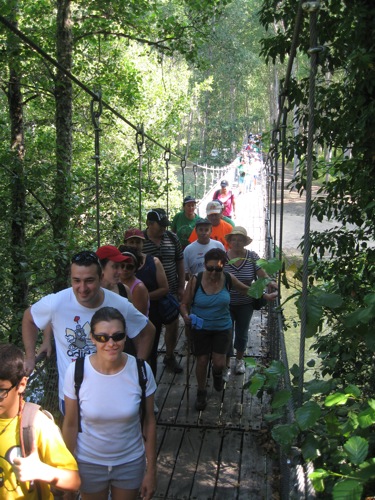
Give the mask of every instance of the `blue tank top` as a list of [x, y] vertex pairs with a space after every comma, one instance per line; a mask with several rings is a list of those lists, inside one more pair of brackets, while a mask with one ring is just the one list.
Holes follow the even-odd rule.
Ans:
[[153, 256], [148, 254], [147, 253], [144, 264], [141, 269], [138, 269], [136, 273], [136, 277], [142, 281], [150, 293], [158, 288], [158, 286], [156, 275], [156, 268]]
[[192, 313], [203, 319], [203, 324], [202, 328], [208, 330], [226, 330], [232, 328], [232, 322], [229, 309], [230, 299], [230, 294], [225, 282], [222, 290], [215, 294], [208, 295], [203, 291], [201, 284], [197, 289], [191, 309]]

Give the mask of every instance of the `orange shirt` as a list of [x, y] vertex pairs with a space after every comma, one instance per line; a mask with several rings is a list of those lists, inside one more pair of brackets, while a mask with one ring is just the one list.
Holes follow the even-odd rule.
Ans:
[[[229, 247], [228, 244], [224, 236], [229, 233], [231, 233], [233, 228], [231, 224], [228, 223], [223, 220], [220, 220], [220, 224], [216, 226], [212, 226], [212, 230], [210, 238], [221, 242], [224, 246], [227, 251]], [[189, 242], [191, 243], [197, 240], [197, 234], [195, 228], [191, 234], [189, 238]]]

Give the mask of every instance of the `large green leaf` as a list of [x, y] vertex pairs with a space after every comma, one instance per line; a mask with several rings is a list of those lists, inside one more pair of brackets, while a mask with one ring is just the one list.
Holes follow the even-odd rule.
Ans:
[[348, 455], [350, 461], [356, 465], [362, 463], [366, 458], [368, 453], [369, 447], [367, 440], [359, 436], [354, 436], [349, 438], [344, 445], [344, 448]]
[[272, 404], [271, 405], [274, 410], [283, 406], [290, 400], [291, 396], [291, 391], [287, 390], [288, 389], [284, 389], [279, 391], [277, 391], [272, 400]]
[[350, 396], [349, 394], [345, 394], [340, 392], [335, 393], [328, 396], [327, 397], [324, 402], [325, 406], [329, 407], [337, 405], [345, 405]]
[[268, 275], [272, 275], [278, 271], [282, 268], [282, 262], [275, 258], [273, 258], [268, 260], [262, 259], [256, 260], [256, 264], [263, 269]]
[[345, 479], [338, 482], [334, 485], [332, 494], [334, 500], [361, 500], [362, 493], [363, 487], [361, 483], [355, 480], [351, 479]]
[[369, 427], [374, 424], [375, 424], [375, 410], [371, 408], [369, 408], [359, 413], [357, 419], [358, 417], [358, 422], [361, 428], [365, 428]]
[[251, 377], [251, 383], [249, 387], [249, 390], [252, 395], [256, 395], [258, 391], [262, 388], [265, 382], [266, 378], [262, 375], [258, 373], [257, 373]]
[[334, 309], [335, 308], [341, 307], [343, 303], [343, 299], [342, 296], [334, 293], [328, 293], [323, 291], [321, 292], [319, 291], [316, 295], [319, 304], [325, 307]]
[[268, 368], [265, 369], [265, 372], [269, 374], [281, 376], [285, 373], [285, 368], [284, 364], [280, 361], [277, 361], [273, 360], [271, 364]]
[[304, 440], [301, 447], [302, 454], [305, 460], [313, 460], [319, 456], [319, 443], [318, 439], [316, 439], [314, 435], [310, 434], [308, 434]]
[[301, 430], [305, 430], [313, 426], [321, 415], [321, 411], [320, 406], [316, 403], [312, 401], [307, 401], [309, 402], [304, 403], [302, 407], [298, 408], [296, 411], [296, 420]]
[[312, 473], [310, 473], [308, 477], [311, 481], [313, 485], [315, 490], [319, 492], [323, 492], [325, 488], [324, 485], [324, 481], [328, 476], [329, 478], [329, 474], [326, 470], [322, 469], [317, 469]]
[[299, 434], [298, 428], [296, 424], [282, 424], [275, 426], [272, 430], [272, 435], [276, 442], [283, 446], [287, 446], [288, 447], [292, 445], [295, 438]]

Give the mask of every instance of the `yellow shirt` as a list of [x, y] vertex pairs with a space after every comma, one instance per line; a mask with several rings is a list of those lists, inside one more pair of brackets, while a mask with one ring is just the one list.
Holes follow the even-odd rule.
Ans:
[[[12, 463], [14, 458], [21, 455], [20, 441], [19, 418], [13, 419], [0, 419], [0, 433], [6, 428], [5, 432], [0, 436], [0, 500], [9, 500], [28, 499], [33, 500], [38, 498], [36, 488], [29, 491], [30, 487], [30, 482], [18, 482], [12, 468]], [[61, 469], [74, 470], [78, 469], [75, 459], [66, 447], [59, 429], [46, 415], [39, 411], [35, 419], [35, 441], [40, 460], [47, 464]], [[41, 495], [43, 500], [53, 499], [49, 484], [44, 482], [39, 482], [42, 491]]]

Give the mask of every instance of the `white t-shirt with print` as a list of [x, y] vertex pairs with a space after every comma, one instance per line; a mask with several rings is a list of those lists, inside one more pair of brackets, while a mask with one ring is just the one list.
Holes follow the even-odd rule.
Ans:
[[135, 338], [148, 322], [147, 318], [141, 313], [125, 298], [109, 290], [103, 289], [104, 299], [101, 305], [96, 308], [89, 308], [82, 306], [77, 300], [71, 287], [57, 293], [47, 295], [31, 306], [31, 313], [34, 322], [38, 328], [43, 329], [51, 322], [56, 346], [57, 362], [59, 377], [59, 398], [63, 400], [63, 383], [66, 371], [71, 362], [78, 358], [95, 352], [95, 347], [89, 338], [90, 328], [90, 322], [95, 312], [102, 307], [113, 307], [119, 310], [125, 318], [128, 338]]

